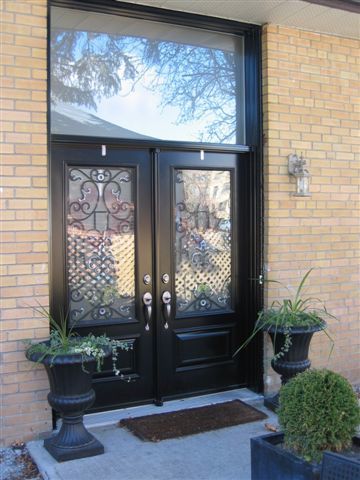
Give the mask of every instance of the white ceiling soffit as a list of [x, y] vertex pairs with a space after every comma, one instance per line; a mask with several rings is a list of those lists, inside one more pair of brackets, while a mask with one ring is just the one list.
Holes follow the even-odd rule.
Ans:
[[[355, 38], [360, 38], [360, 14], [353, 11], [348, 11], [323, 5], [310, 3], [302, 0], [127, 0], [127, 3], [133, 3], [173, 10], [217, 17], [261, 25], [271, 23], [323, 33]], [[352, 0], [353, 8], [358, 2], [360, 12], [360, 0]], [[333, 4], [341, 4], [341, 0], [333, 0]]]
[[186, 43], [194, 45], [220, 49], [226, 51], [233, 52], [241, 47], [241, 40], [231, 35], [223, 35], [225, 34], [190, 27], [169, 25], [168, 23], [148, 21], [146, 20], [98, 13], [81, 10], [75, 10], [59, 7], [53, 7], [51, 17], [51, 27], [54, 28], [94, 32], [105, 32], [111, 34], [119, 34], [140, 37], [145, 37], [149, 39], [165, 40], [182, 43], [186, 40]]

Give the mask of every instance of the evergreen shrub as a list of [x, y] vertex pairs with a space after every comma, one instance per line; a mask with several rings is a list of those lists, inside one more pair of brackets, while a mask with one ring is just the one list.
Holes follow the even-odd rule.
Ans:
[[357, 397], [348, 380], [339, 374], [326, 369], [320, 370], [313, 369], [299, 374], [281, 387], [279, 400], [280, 406], [278, 410], [279, 423], [284, 433], [285, 446], [294, 451], [306, 460], [317, 462], [321, 461], [323, 451], [328, 450], [338, 452], [344, 450], [350, 446], [360, 420], [360, 410]]

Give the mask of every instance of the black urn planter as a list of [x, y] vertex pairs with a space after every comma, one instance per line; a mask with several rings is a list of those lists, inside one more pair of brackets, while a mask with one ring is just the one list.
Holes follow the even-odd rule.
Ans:
[[[46, 370], [50, 384], [50, 392], [48, 396], [48, 402], [53, 409], [60, 413], [62, 420], [60, 431], [55, 435], [44, 440], [44, 448], [59, 462], [92, 456], [104, 453], [104, 447], [92, 434], [88, 432], [83, 423], [83, 412], [94, 403], [95, 395], [91, 382], [96, 366], [95, 358], [78, 354], [60, 354], [56, 356], [46, 355], [44, 358], [42, 353], [36, 352], [31, 353], [27, 351], [26, 356], [30, 361], [42, 363]], [[110, 356], [110, 349], [106, 354]]]
[[[291, 337], [291, 344], [288, 350], [284, 352], [282, 356], [277, 357], [277, 355], [282, 349], [284, 345], [286, 337], [284, 329], [280, 327], [273, 326], [266, 330], [269, 334], [273, 345], [274, 357], [271, 362], [271, 366], [275, 372], [281, 375], [281, 383], [283, 385], [296, 375], [310, 368], [311, 362], [308, 357], [310, 343], [314, 333], [325, 328], [325, 324], [308, 327], [293, 327], [288, 330]], [[279, 392], [275, 395], [264, 398], [264, 405], [268, 408], [274, 411], [279, 407]]]
[[[263, 480], [267, 479], [276, 480], [294, 479], [299, 480], [330, 480], [339, 479], [358, 480], [358, 476], [360, 465], [359, 461], [345, 456], [341, 454], [335, 454], [331, 452], [324, 452], [323, 461], [318, 464], [308, 462], [304, 460], [282, 447], [284, 437], [284, 433], [273, 433], [251, 439], [251, 480]], [[359, 445], [359, 438], [353, 437], [353, 445]], [[339, 475], [334, 475], [337, 467]]]

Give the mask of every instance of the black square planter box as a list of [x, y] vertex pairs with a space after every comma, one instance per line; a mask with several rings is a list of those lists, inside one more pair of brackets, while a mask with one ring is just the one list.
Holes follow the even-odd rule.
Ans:
[[[360, 480], [360, 456], [356, 457], [350, 457], [340, 454], [342, 453], [328, 452], [324, 452], [322, 464], [321, 480]], [[360, 447], [360, 439], [358, 436], [353, 438], [353, 445]]]
[[[275, 433], [257, 437], [251, 439], [251, 479], [254, 480], [319, 480], [360, 480], [360, 458], [350, 458], [340, 453], [324, 452], [323, 458], [323, 462], [319, 464], [310, 463], [280, 447], [284, 437], [284, 433]], [[360, 446], [360, 440], [357, 436], [353, 438], [353, 445]]]
[[284, 435], [281, 433], [275, 433], [253, 438], [251, 438], [251, 480], [263, 480], [267, 479], [276, 480], [315, 480], [320, 479], [321, 465], [311, 464], [279, 446], [283, 441]]

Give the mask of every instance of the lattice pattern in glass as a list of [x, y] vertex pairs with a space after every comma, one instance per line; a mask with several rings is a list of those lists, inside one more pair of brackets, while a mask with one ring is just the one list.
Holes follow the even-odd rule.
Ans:
[[128, 320], [134, 317], [135, 290], [134, 188], [134, 168], [86, 168], [70, 167], [68, 171], [67, 236], [67, 269], [70, 322], [110, 322], [121, 319]]
[[175, 171], [175, 250], [176, 254], [175, 267], [175, 283], [177, 307], [177, 313], [188, 313], [203, 312], [215, 310], [227, 310], [231, 308], [231, 298], [230, 294], [231, 280], [231, 176], [229, 171], [211, 170], [191, 170], [183, 169]]

